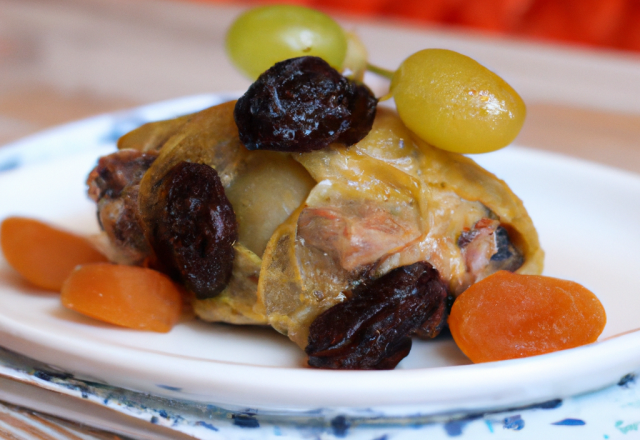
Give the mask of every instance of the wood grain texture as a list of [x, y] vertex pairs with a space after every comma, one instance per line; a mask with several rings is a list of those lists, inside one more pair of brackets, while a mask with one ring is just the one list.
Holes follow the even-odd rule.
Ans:
[[528, 106], [528, 115], [523, 130], [515, 141], [520, 145], [568, 155], [608, 165], [640, 174], [640, 115], [598, 110], [551, 103], [535, 103]]
[[6, 403], [0, 402], [0, 437], [7, 440], [125, 440], [126, 437], [120, 436], [83, 425], [43, 414]]

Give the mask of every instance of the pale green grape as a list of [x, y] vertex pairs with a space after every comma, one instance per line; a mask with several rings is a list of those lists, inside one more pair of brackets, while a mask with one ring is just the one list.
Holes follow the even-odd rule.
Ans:
[[461, 153], [484, 153], [502, 148], [512, 142], [522, 128], [526, 113], [526, 108], [518, 93], [501, 78], [472, 59], [456, 52], [439, 49], [426, 49], [413, 54], [403, 62], [392, 78], [391, 89], [399, 115], [408, 128], [429, 144], [445, 150]]
[[343, 29], [330, 17], [316, 10], [292, 5], [272, 5], [251, 9], [239, 17], [230, 28], [227, 35], [226, 44], [228, 54], [237, 67], [251, 78], [254, 79], [277, 62], [300, 56], [317, 56], [322, 58], [339, 71], [342, 66], [347, 49], [347, 40]]
[[355, 32], [345, 32], [347, 40], [347, 49], [344, 61], [342, 67], [342, 74], [349, 78], [362, 82], [367, 68], [367, 60], [368, 56], [366, 48], [364, 44]]

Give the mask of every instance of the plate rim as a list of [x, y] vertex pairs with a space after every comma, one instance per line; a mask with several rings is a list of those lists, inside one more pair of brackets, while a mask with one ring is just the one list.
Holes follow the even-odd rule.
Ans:
[[[597, 348], [604, 347], [611, 353], [628, 351], [630, 345], [637, 349], [638, 354], [623, 365], [611, 365], [611, 361], [600, 367], [601, 379], [588, 389], [576, 385], [576, 372], [565, 373], [563, 386], [551, 393], [555, 397], [564, 397], [610, 385], [640, 365], [640, 332], [566, 351], [547, 354], [530, 358], [483, 364], [429, 368], [432, 377], [423, 378], [425, 369], [399, 370], [379, 372], [373, 371], [333, 371], [262, 366], [238, 364], [224, 361], [208, 361], [213, 364], [222, 364], [227, 369], [229, 364], [252, 380], [239, 379], [232, 385], [227, 379], [209, 384], [220, 392], [205, 395], [159, 387], [151, 382], [141, 386], [145, 373], [132, 371], [132, 376], [112, 385], [169, 397], [221, 404], [271, 408], [283, 407], [282, 401], [273, 398], [273, 382], [266, 388], [260, 380], [260, 371], [278, 371], [277, 377], [284, 393], [295, 396], [299, 390], [287, 388], [293, 381], [291, 376], [299, 376], [303, 379], [313, 379], [313, 397], [306, 396], [300, 399], [290, 399], [284, 406], [299, 410], [320, 407], [383, 408], [387, 411], [396, 411], [409, 405], [428, 412], [438, 411], [467, 410], [533, 403], [550, 397], [550, 391], [543, 380], [532, 389], [530, 382], [523, 390], [523, 394], [519, 399], [479, 396], [476, 401], [462, 405], [461, 397], [445, 399], [441, 396], [430, 398], [418, 395], [416, 390], [431, 382], [431, 389], [439, 389], [435, 386], [454, 371], [464, 371], [467, 382], [486, 380], [487, 374], [502, 378], [516, 373], [523, 374], [535, 366], [538, 372], [557, 368], [552, 365], [565, 362], [567, 357], [579, 352], [583, 359], [582, 366], [588, 366], [590, 360], [601, 357]], [[58, 367], [56, 354], [47, 352], [47, 344], [40, 342], [42, 335], [29, 328], [16, 332], [16, 328], [9, 328], [0, 315], [0, 331], [6, 338], [3, 345], [10, 349]], [[575, 166], [588, 166], [601, 173], [612, 173], [622, 179], [632, 179], [636, 184], [640, 184], [640, 176], [634, 173], [595, 163], [552, 153], [517, 147], [514, 151], [565, 163], [570, 162]], [[100, 118], [111, 117], [115, 114], [107, 114], [59, 126], [13, 144], [19, 147], [29, 142], [35, 145], [52, 136], [64, 136], [70, 130], [83, 124], [89, 124]], [[349, 401], [329, 393], [324, 383], [334, 375], [347, 376], [358, 394], [357, 399]], [[411, 398], [389, 399], [399, 388], [387, 388], [384, 379], [390, 376], [400, 378]], [[68, 354], [83, 366], [81, 353], [85, 347], [77, 341], [66, 341], [75, 351]], [[95, 380], [104, 381], [96, 371], [82, 367], [75, 373]], [[132, 109], [127, 112], [143, 109], [174, 106], [175, 99]], [[385, 384], [382, 391], [378, 388], [372, 393], [370, 385], [371, 378]], [[183, 100], [219, 97], [215, 94], [178, 98]], [[134, 358], [140, 354], [127, 347], [121, 349]], [[151, 354], [160, 361], [168, 355]], [[237, 388], [243, 389], [241, 398], [237, 394]], [[188, 359], [187, 363], [203, 361], [196, 359]], [[109, 365], [109, 359], [104, 357], [103, 362]], [[503, 387], [498, 394], [509, 391]], [[198, 384], [191, 384], [195, 390]], [[236, 390], [229, 389], [235, 384]], [[14, 172], [22, 172], [20, 167]], [[0, 171], [0, 181], [4, 175]], [[58, 158], [64, 161], [64, 155]], [[0, 149], [0, 159], [3, 153]]]

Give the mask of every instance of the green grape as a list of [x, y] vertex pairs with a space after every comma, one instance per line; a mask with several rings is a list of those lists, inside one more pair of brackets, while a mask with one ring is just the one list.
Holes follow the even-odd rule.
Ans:
[[345, 58], [342, 67], [342, 74], [349, 78], [362, 82], [367, 68], [367, 60], [368, 56], [366, 48], [364, 44], [355, 32], [345, 32], [347, 40], [347, 48]]
[[227, 52], [234, 63], [245, 74], [254, 79], [277, 62], [300, 56], [319, 56], [336, 69], [341, 70], [347, 49], [347, 40], [343, 29], [330, 17], [316, 10], [292, 5], [272, 5], [252, 9], [240, 16], [229, 29], [226, 41]]
[[470, 58], [453, 51], [438, 49], [425, 49], [407, 58], [393, 75], [391, 89], [399, 115], [408, 128], [429, 144], [445, 150], [466, 154], [490, 152], [504, 147], [511, 143], [521, 129], [526, 115], [525, 104], [515, 90], [500, 77]]

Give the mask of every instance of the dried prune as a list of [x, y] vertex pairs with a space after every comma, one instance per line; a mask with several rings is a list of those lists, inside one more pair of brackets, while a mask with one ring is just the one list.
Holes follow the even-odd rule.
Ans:
[[234, 115], [242, 143], [250, 150], [271, 150], [289, 152], [307, 152], [323, 148], [334, 142], [351, 145], [362, 139], [371, 129], [376, 110], [377, 100], [366, 86], [350, 81], [319, 57], [298, 57], [277, 63], [258, 78], [236, 104]]
[[159, 199], [162, 206], [160, 215], [151, 231], [153, 247], [160, 265], [163, 270], [179, 280], [199, 299], [213, 298], [224, 289], [230, 280], [234, 256], [233, 246], [237, 238], [237, 223], [233, 209], [226, 196], [222, 185], [216, 171], [208, 165], [185, 162], [181, 162], [172, 168], [161, 182]]
[[431, 312], [428, 317], [415, 331], [416, 336], [422, 339], [432, 339], [439, 335], [443, 328], [445, 327], [454, 298], [450, 294], [444, 299], [446, 300], [440, 302]]
[[[411, 346], [410, 335], [420, 329], [428, 329], [433, 334], [442, 321], [441, 313], [446, 309], [447, 292], [437, 270], [427, 262], [419, 262], [414, 264], [398, 268], [377, 279], [361, 284], [352, 291], [349, 299], [330, 308], [317, 317], [311, 324], [308, 345], [305, 350], [309, 357], [309, 365], [321, 368], [344, 369], [392, 369], [409, 353]], [[434, 325], [429, 324], [433, 317], [438, 322]]]

